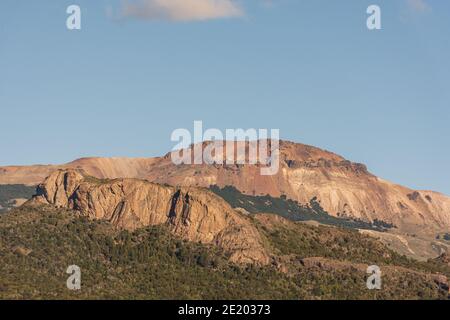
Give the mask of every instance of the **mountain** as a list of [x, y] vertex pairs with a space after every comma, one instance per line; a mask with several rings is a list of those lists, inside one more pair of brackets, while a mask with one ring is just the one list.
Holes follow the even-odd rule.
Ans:
[[149, 169], [153, 163], [157, 162], [159, 158], [82, 158], [66, 164], [60, 165], [45, 165], [23, 166], [12, 166], [0, 167], [0, 185], [21, 184], [29, 186], [35, 186], [42, 182], [54, 171], [66, 169], [82, 169], [90, 175], [100, 178], [138, 178], [144, 175]]
[[[39, 188], [39, 194], [31, 201], [0, 216], [0, 299], [294, 299], [448, 299], [450, 269], [448, 259], [440, 258], [421, 263], [397, 254], [375, 239], [352, 230], [293, 222], [272, 214], [247, 215], [230, 209], [224, 201], [203, 189], [190, 189], [181, 193], [192, 196], [192, 207], [184, 210], [186, 202], [177, 200], [177, 190], [143, 181], [124, 179], [106, 181], [88, 177], [73, 171], [57, 172]], [[82, 274], [81, 291], [66, 290], [67, 267], [74, 264], [80, 267]], [[377, 264], [382, 271], [382, 290], [368, 290], [366, 286], [368, 265]], [[245, 252], [245, 248], [263, 249], [270, 257], [269, 263], [258, 263], [247, 258], [236, 260], [236, 252]], [[206, 234], [211, 220], [216, 220], [226, 234], [234, 235], [227, 241], [222, 241], [215, 228]], [[152, 209], [146, 212], [141, 205], [136, 213], [132, 201], [142, 201]], [[175, 217], [161, 208], [171, 207], [175, 203]], [[192, 237], [191, 231], [201, 233], [201, 238]], [[195, 219], [201, 216], [204, 223], [197, 224]], [[162, 201], [158, 207], [153, 207], [153, 201]], [[110, 204], [118, 200], [116, 211]], [[186, 216], [189, 223], [179, 226]], [[131, 203], [123, 206], [123, 199]], [[240, 233], [246, 229], [252, 233]], [[232, 241], [235, 236], [239, 243]]]
[[54, 170], [73, 168], [83, 169], [85, 173], [100, 178], [139, 178], [162, 184], [205, 187], [213, 185], [220, 187], [233, 186], [243, 193], [250, 195], [269, 195], [275, 197], [285, 196], [305, 205], [315, 198], [326, 212], [337, 217], [350, 217], [370, 222], [377, 220], [396, 225], [402, 231], [413, 233], [418, 230], [426, 232], [447, 231], [450, 227], [450, 198], [437, 192], [413, 190], [384, 180], [370, 173], [364, 165], [351, 162], [336, 154], [310, 146], [286, 141], [280, 141], [280, 171], [274, 176], [260, 176], [260, 166], [253, 165], [174, 165], [169, 154], [158, 158], [85, 158], [63, 165], [56, 166], [0, 167], [0, 184], [18, 184], [35, 185], [42, 182]]
[[[244, 196], [234, 189], [233, 201], [245, 200], [244, 206], [255, 213], [232, 207], [225, 199], [208, 189], [199, 187], [176, 187], [133, 178], [100, 179], [87, 175], [82, 169], [66, 169], [53, 171], [37, 188], [33, 198], [21, 206], [0, 215], [0, 274], [0, 298], [17, 299], [162, 299], [391, 299], [448, 299], [450, 268], [447, 255], [421, 262], [399, 254], [372, 237], [353, 229], [294, 222], [275, 214], [256, 213], [263, 204], [251, 196]], [[72, 292], [66, 289], [67, 267], [74, 263], [82, 269], [82, 292]], [[374, 264], [382, 269], [382, 290], [367, 290], [367, 267]], [[303, 213], [323, 217], [326, 213], [319, 213], [317, 207], [302, 207]], [[263, 197], [256, 199], [274, 203], [276, 198]], [[294, 209], [296, 203], [280, 198], [290, 204], [286, 211]], [[272, 205], [265, 203], [265, 208], [270, 209]], [[286, 204], [280, 201], [276, 206]]]

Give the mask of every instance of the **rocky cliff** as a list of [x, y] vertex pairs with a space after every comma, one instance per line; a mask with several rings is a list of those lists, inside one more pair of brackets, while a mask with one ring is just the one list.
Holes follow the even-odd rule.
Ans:
[[264, 195], [268, 194], [276, 197], [284, 195], [301, 203], [308, 203], [312, 198], [317, 198], [323, 208], [332, 215], [353, 217], [369, 221], [376, 219], [392, 223], [405, 231], [421, 229], [425, 226], [434, 229], [450, 229], [450, 198], [440, 193], [429, 191], [417, 191], [389, 182], [377, 177], [369, 172], [365, 165], [351, 162], [336, 154], [310, 146], [284, 141], [280, 141], [280, 168], [278, 174], [271, 176], [260, 175], [260, 167], [253, 165], [194, 165], [176, 166], [166, 157], [154, 162], [144, 177], [151, 181], [176, 185], [185, 185], [204, 186], [217, 185], [221, 187], [232, 185], [241, 191], [250, 195]]
[[386, 181], [371, 174], [364, 165], [351, 162], [336, 154], [310, 146], [286, 141], [280, 141], [280, 171], [274, 176], [260, 176], [260, 166], [253, 165], [174, 165], [168, 155], [158, 158], [140, 158], [136, 159], [116, 158], [89, 158], [77, 160], [71, 163], [59, 166], [0, 167], [0, 184], [22, 183], [27, 184], [37, 184], [42, 182], [50, 173], [60, 169], [78, 168], [98, 178], [139, 178], [162, 184], [166, 183], [171, 185], [208, 187], [212, 185], [224, 186], [233, 185], [242, 192], [253, 195], [269, 194], [276, 197], [282, 195], [306, 204], [315, 196], [325, 210], [334, 216], [348, 216], [370, 221], [377, 219], [392, 223], [407, 232], [424, 228], [448, 230], [450, 226], [450, 198], [440, 193], [428, 191], [417, 191]]
[[187, 240], [209, 244], [215, 244], [229, 252], [232, 261], [240, 263], [255, 263], [265, 264], [269, 263], [269, 256], [264, 248], [262, 240], [258, 232], [247, 217], [235, 211], [222, 199], [205, 189], [186, 187], [176, 188], [135, 179], [102, 180], [88, 176], [77, 170], [59, 170], [54, 172], [40, 185], [32, 203], [42, 203], [75, 210], [93, 219], [103, 219], [109, 221], [115, 226], [132, 230], [141, 227], [153, 225], [168, 224], [172, 233]]

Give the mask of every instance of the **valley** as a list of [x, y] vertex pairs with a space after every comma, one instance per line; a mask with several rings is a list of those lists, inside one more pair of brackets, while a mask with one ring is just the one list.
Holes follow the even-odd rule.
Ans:
[[[262, 178], [251, 165], [172, 165], [168, 155], [160, 158], [85, 158], [62, 166], [0, 167], [0, 194], [4, 210], [0, 215], [0, 257], [4, 262], [1, 267], [0, 297], [10, 299], [321, 299], [447, 299], [450, 273], [448, 233], [449, 229], [448, 198], [435, 192], [416, 191], [386, 182], [370, 174], [364, 165], [349, 162], [332, 153], [304, 145], [281, 142], [282, 159], [280, 175]], [[65, 287], [66, 268], [74, 263], [82, 269], [83, 290], [72, 292]], [[383, 277], [383, 290], [366, 289], [367, 267], [373, 265], [380, 266]]]

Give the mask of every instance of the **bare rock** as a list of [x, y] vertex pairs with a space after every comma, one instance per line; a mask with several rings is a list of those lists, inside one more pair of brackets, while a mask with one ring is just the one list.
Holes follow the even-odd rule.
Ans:
[[248, 263], [269, 264], [269, 256], [264, 247], [260, 234], [246, 216], [235, 211], [221, 198], [206, 189], [190, 187], [175, 188], [170, 186], [157, 184], [142, 180], [130, 179], [101, 180], [86, 176], [78, 170], [62, 170], [52, 173], [38, 188], [38, 194], [32, 201], [75, 210], [93, 219], [101, 219], [109, 221], [115, 226], [131, 230], [142, 227], [153, 225], [168, 224], [173, 234], [190, 241], [215, 244], [230, 252], [232, 261], [239, 263]]
[[32, 251], [31, 249], [23, 247], [24, 246], [15, 246], [13, 249], [13, 251], [17, 254], [24, 256], [28, 256]]
[[[324, 210], [336, 216], [345, 212], [346, 216], [367, 221], [379, 220], [389, 222], [397, 226], [399, 230], [422, 229], [422, 226], [439, 229], [448, 229], [450, 225], [450, 197], [439, 193], [430, 191], [416, 191], [384, 180], [371, 174], [364, 165], [349, 161], [331, 152], [310, 146], [286, 141], [280, 141], [280, 169], [275, 176], [262, 176], [260, 172], [261, 166], [255, 165], [174, 165], [169, 155], [153, 158], [83, 158], [60, 166], [29, 166], [23, 167], [13, 166], [0, 168], [0, 184], [39, 184], [49, 175], [60, 169], [82, 168], [87, 174], [103, 179], [128, 178], [139, 178], [162, 184], [166, 183], [171, 185], [208, 187], [214, 185], [221, 187], [232, 185], [245, 194], [263, 195], [268, 194], [275, 197], [283, 196], [307, 204], [313, 197], [317, 198]], [[48, 199], [63, 206], [66, 196], [71, 190], [69, 185], [67, 190], [58, 190], [58, 194], [50, 193], [56, 199]]]

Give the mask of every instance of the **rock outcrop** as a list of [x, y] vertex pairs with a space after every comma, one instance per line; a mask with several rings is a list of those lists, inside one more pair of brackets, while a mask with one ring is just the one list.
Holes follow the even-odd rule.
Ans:
[[450, 230], [450, 198], [440, 193], [429, 191], [416, 191], [381, 179], [370, 173], [364, 165], [351, 162], [336, 154], [303, 144], [280, 141], [280, 169], [277, 175], [269, 176], [262, 176], [258, 165], [174, 165], [168, 155], [157, 158], [85, 158], [60, 166], [0, 167], [0, 184], [9, 184], [13, 183], [34, 184], [41, 183], [52, 171], [72, 168], [83, 169], [87, 174], [100, 178], [138, 178], [162, 184], [207, 187], [214, 185], [221, 187], [228, 185], [234, 186], [242, 192], [252, 195], [269, 194], [276, 197], [282, 195], [305, 204], [313, 198], [317, 198], [323, 208], [332, 215], [353, 217], [369, 221], [377, 219], [394, 224], [406, 232], [414, 232], [423, 228]]
[[280, 168], [277, 174], [272, 176], [264, 176], [260, 174], [260, 167], [253, 165], [187, 165], [175, 166], [167, 156], [152, 164], [144, 177], [150, 181], [175, 185], [187, 185], [207, 187], [211, 185], [222, 187], [230, 185], [249, 195], [270, 195], [276, 197], [283, 195], [304, 204], [315, 198], [330, 215], [351, 217], [369, 221], [380, 220], [392, 223], [402, 230], [412, 232], [428, 227], [432, 229], [450, 229], [450, 198], [440, 193], [428, 191], [417, 191], [383, 180], [370, 173], [365, 165], [351, 162], [336, 154], [313, 147], [291, 142], [280, 141]]
[[248, 218], [233, 210], [224, 200], [205, 189], [186, 187], [179, 188], [147, 182], [143, 180], [127, 179], [103, 180], [88, 176], [77, 170], [58, 170], [50, 175], [38, 188], [37, 194], [31, 202], [36, 203], [42, 203], [75, 210], [93, 219], [104, 219], [118, 227], [132, 230], [138, 228], [153, 225], [167, 224], [174, 234], [186, 240], [217, 245], [230, 253], [232, 261], [239, 263], [254, 263], [265, 264], [269, 263], [269, 256], [265, 249], [260, 235]]

